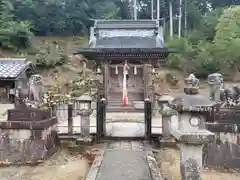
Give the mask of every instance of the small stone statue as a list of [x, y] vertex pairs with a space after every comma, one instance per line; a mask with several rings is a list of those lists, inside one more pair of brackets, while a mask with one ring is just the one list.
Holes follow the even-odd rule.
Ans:
[[33, 75], [32, 75], [29, 80], [30, 90], [30, 100], [35, 101], [40, 101], [42, 100], [43, 92], [43, 77], [41, 75], [37, 74]]
[[223, 76], [219, 73], [213, 73], [208, 76], [208, 83], [210, 86], [210, 99], [213, 101], [219, 102], [220, 101], [224, 101], [224, 99], [225, 99], [223, 95], [224, 93]]
[[198, 88], [199, 86], [199, 81], [195, 76], [194, 74], [190, 74], [186, 79], [185, 77], [185, 84], [187, 87], [194, 88]]
[[185, 83], [186, 87], [184, 88], [184, 92], [187, 94], [196, 94], [198, 93], [199, 83], [199, 79], [196, 78], [194, 74], [190, 74], [186, 79], [185, 77]]
[[240, 88], [236, 85], [235, 85], [231, 88], [225, 88], [223, 92], [224, 96], [224, 98], [223, 98], [226, 103], [225, 102], [225, 106], [232, 107], [240, 106]]

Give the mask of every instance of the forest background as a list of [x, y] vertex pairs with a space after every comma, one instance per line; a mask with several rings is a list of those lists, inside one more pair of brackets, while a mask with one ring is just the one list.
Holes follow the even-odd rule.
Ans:
[[[23, 0], [0, 0], [0, 45], [2, 56], [6, 56], [4, 52], [9, 52], [23, 56], [31, 56], [31, 61], [38, 67], [51, 68], [65, 63], [69, 53], [64, 48], [58, 47], [51, 48], [50, 46], [37, 46], [34, 40], [38, 37], [62, 37], [62, 38], [71, 37], [71, 41], [78, 41], [77, 45], [86, 43], [86, 40], [89, 35], [89, 27], [93, 25], [93, 19], [131, 19], [131, 13], [128, 1], [116, 0]], [[220, 71], [226, 75], [232, 75], [240, 70], [240, 0], [185, 0], [181, 6], [179, 4], [179, 1], [171, 0], [173, 11], [173, 28], [174, 34], [178, 34], [179, 6], [185, 15], [181, 17], [182, 25], [181, 37], [173, 36], [172, 39], [169, 35], [169, 0], [161, 0], [160, 6], [160, 22], [163, 26], [166, 46], [176, 48], [178, 52], [169, 55], [167, 66], [179, 70], [185, 73], [194, 72], [199, 78], [204, 78], [210, 73]], [[151, 0], [138, 0], [138, 19], [151, 19]], [[59, 44], [58, 38], [53, 38], [52, 43]], [[81, 41], [85, 43], [78, 43]]]

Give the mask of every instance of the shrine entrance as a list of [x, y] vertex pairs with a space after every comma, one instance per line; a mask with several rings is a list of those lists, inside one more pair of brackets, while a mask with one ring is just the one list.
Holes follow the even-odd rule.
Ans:
[[108, 100], [108, 103], [107, 112], [137, 112], [142, 111], [143, 113], [143, 107], [139, 109], [134, 104], [139, 103], [144, 101], [144, 88], [143, 69], [143, 65], [134, 63], [131, 63], [131, 61], [126, 60], [117, 64], [111, 63], [108, 66], [109, 70], [109, 74], [108, 87], [106, 99]]
[[[101, 86], [99, 87], [97, 103], [97, 135], [98, 139], [109, 134], [113, 136], [114, 133], [109, 133], [107, 125], [110, 119], [111, 123], [116, 120], [121, 121], [129, 121], [136, 119], [142, 123], [140, 130], [132, 129], [131, 131], [137, 132], [142, 131], [141, 136], [151, 139], [151, 116], [152, 108], [155, 103], [155, 93], [153, 84], [153, 80], [155, 73], [156, 64], [160, 64], [165, 62], [168, 55], [171, 50], [163, 47], [163, 35], [159, 29], [157, 20], [96, 20], [94, 28], [94, 34], [90, 35], [89, 47], [81, 49], [76, 54], [82, 54], [89, 60], [94, 60], [97, 66], [96, 71], [98, 75]], [[127, 134], [125, 129], [120, 132]]]

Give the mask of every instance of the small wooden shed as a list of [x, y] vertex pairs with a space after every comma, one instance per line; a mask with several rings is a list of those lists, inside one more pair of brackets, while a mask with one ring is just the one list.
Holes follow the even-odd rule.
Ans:
[[31, 63], [26, 61], [26, 59], [22, 58], [0, 58], [0, 103], [12, 103], [15, 101], [15, 97], [17, 93], [17, 89], [20, 88], [23, 90], [24, 94], [28, 95], [29, 83], [29, 78], [33, 69]]

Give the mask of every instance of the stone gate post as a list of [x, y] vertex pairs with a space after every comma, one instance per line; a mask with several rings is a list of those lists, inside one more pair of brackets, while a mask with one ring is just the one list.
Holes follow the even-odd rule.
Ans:
[[179, 141], [180, 145], [180, 164], [181, 180], [202, 180], [202, 162], [203, 164], [202, 158], [203, 154], [202, 149], [204, 144], [214, 140], [214, 134], [210, 132], [205, 129], [205, 113], [210, 110], [217, 104], [207, 98], [198, 94], [198, 85], [197, 80], [194, 75], [190, 75], [185, 81], [187, 86], [184, 90], [185, 94], [184, 95], [173, 100], [170, 106], [179, 112], [178, 119], [179, 117], [179, 128], [173, 131], [172, 130], [172, 135]]

